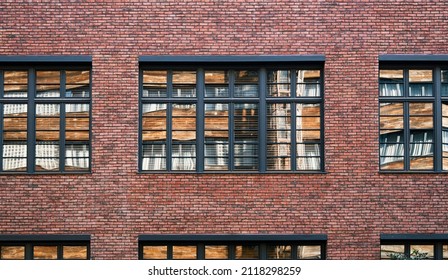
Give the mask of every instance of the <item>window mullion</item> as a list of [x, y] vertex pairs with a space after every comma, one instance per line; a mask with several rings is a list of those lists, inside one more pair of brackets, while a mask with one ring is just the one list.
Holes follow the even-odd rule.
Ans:
[[[234, 147], [235, 131], [234, 132], [235, 127], [234, 123], [235, 107], [235, 103], [234, 102], [230, 102], [228, 103], [229, 109], [229, 118], [228, 122], [229, 120], [228, 151], [228, 167], [229, 171], [233, 171], [235, 169], [234, 166], [234, 157], [235, 151]], [[229, 72], [229, 94], [230, 98], [234, 98], [235, 82], [235, 71], [231, 70]]]
[[27, 170], [30, 174], [35, 172], [35, 160], [36, 138], [36, 110], [35, 106], [36, 106], [35, 102], [36, 90], [36, 71], [31, 68], [28, 71], [28, 106], [27, 111], [28, 109], [27, 118]]
[[443, 170], [442, 162], [443, 158], [443, 150], [442, 145], [443, 141], [442, 130], [442, 113], [441, 90], [441, 70], [438, 66], [435, 70], [433, 82], [435, 91], [434, 92], [435, 99], [433, 104], [434, 108], [434, 134], [433, 138], [434, 152], [434, 170], [439, 172]]
[[196, 84], [197, 92], [196, 119], [196, 166], [197, 172], [204, 172], [205, 158], [204, 154], [205, 144], [205, 104], [204, 100], [205, 96], [205, 82], [204, 69], [201, 68], [197, 70], [197, 86]]
[[409, 69], [404, 69], [403, 78], [404, 76], [404, 94], [405, 98], [407, 101], [403, 103], [403, 116], [404, 144], [404, 170], [409, 172], [410, 168], [410, 124], [409, 107], [409, 103], [410, 103], [408, 99], [409, 97]]
[[[65, 103], [63, 102], [58, 102], [60, 113], [59, 139], [59, 171], [64, 172], [65, 170], [65, 145], [66, 117]], [[61, 75], [60, 86], [60, 93], [61, 97], [65, 97], [66, 85], [66, 76], [65, 71], [62, 71]]]
[[[291, 120], [290, 124], [291, 126], [290, 139], [291, 143], [290, 150], [291, 170], [295, 171], [298, 170], [297, 161], [297, 123], [296, 125], [297, 119], [297, 107], [296, 109], [297, 102], [289, 102], [290, 104], [290, 108]], [[296, 70], [292, 70], [290, 80], [291, 78], [291, 91], [290, 95], [295, 101], [297, 90], [297, 79]]]
[[267, 105], [266, 101], [267, 91], [267, 73], [265, 68], [261, 68], [259, 72], [259, 97], [260, 95], [259, 102], [259, 112], [258, 116], [259, 120], [259, 126], [258, 131], [259, 139], [258, 143], [259, 147], [258, 146], [259, 154], [259, 172], [266, 172], [267, 168], [267, 132], [266, 134], [267, 128]]
[[[166, 152], [165, 150], [166, 156], [166, 170], [171, 172], [172, 168], [172, 105], [173, 105], [172, 101], [171, 102], [167, 102], [166, 107]], [[169, 70], [171, 71], [168, 71], [167, 82], [167, 94], [168, 98], [172, 100], [173, 97], [173, 71]]]
[[[2, 102], [0, 102], [0, 172], [3, 171], [3, 148], [4, 150], [3, 141], [3, 134], [4, 110], [4, 103]], [[0, 71], [0, 100], [2, 100], [4, 96], [4, 71]]]

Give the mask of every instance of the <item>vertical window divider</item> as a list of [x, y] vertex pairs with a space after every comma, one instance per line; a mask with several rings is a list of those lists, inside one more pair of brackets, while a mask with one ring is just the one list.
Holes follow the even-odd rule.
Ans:
[[228, 259], [234, 260], [235, 258], [236, 260], [236, 254], [235, 250], [236, 252], [235, 245], [233, 244], [229, 244], [228, 247]]
[[434, 135], [433, 139], [434, 151], [433, 155], [434, 165], [434, 170], [437, 172], [441, 172], [443, 169], [442, 163], [443, 159], [443, 148], [442, 118], [442, 111], [441, 88], [441, 71], [440, 67], [436, 67], [433, 74], [434, 98], [435, 98], [433, 111], [434, 119]]
[[265, 243], [261, 243], [259, 246], [259, 257], [261, 260], [265, 260], [269, 259], [267, 257], [267, 244]]
[[[297, 123], [296, 125], [297, 119], [297, 102], [291, 102], [290, 104], [291, 116], [291, 133], [290, 137], [291, 143], [290, 149], [291, 149], [290, 155], [291, 163], [291, 170], [296, 171], [298, 170], [297, 161]], [[296, 72], [297, 70], [292, 69], [290, 74], [291, 86], [291, 91], [290, 96], [291, 96], [293, 100], [297, 100], [297, 77]]]
[[27, 147], [27, 171], [30, 173], [35, 173], [35, 166], [36, 158], [35, 160], [36, 142], [36, 107], [35, 109], [36, 104], [35, 100], [36, 96], [36, 71], [31, 67], [28, 71], [28, 91], [27, 96], [28, 94], [27, 123], [27, 143], [31, 143]]
[[173, 258], [173, 245], [168, 245], [167, 248], [167, 258], [168, 260], [172, 260]]
[[57, 259], [59, 260], [63, 260], [63, 245], [59, 244], [58, 246], [57, 244]]
[[197, 75], [196, 88], [197, 93], [196, 100], [196, 137], [197, 141], [196, 142], [196, 168], [197, 172], [203, 172], [205, 163], [205, 151], [204, 153], [205, 147], [205, 104], [204, 100], [205, 96], [205, 73], [203, 68], [199, 68], [197, 71]]
[[[138, 103], [139, 117], [138, 131], [139, 135], [138, 142], [139, 147], [138, 152], [138, 169], [139, 171], [143, 170], [142, 162], [144, 157], [143, 134], [142, 125], [143, 127], [143, 103], [144, 105], [143, 98], [143, 70], [139, 68], [139, 105]], [[90, 157], [88, 158], [91, 158], [91, 146], [93, 145], [89, 145], [89, 153]], [[91, 125], [92, 116], [90, 115], [90, 120], [89, 125]], [[89, 108], [90, 114], [91, 114], [92, 108]], [[89, 133], [91, 133], [91, 127], [89, 127]], [[89, 166], [91, 169], [91, 162], [89, 162]], [[90, 134], [90, 139], [92, 139], [91, 135]], [[90, 105], [88, 106], [91, 106], [91, 102], [89, 103]]]
[[25, 260], [30, 260], [34, 259], [34, 246], [32, 244], [28, 243], [26, 244], [25, 245]]
[[4, 103], [5, 102], [1, 101], [4, 97], [4, 71], [0, 71], [0, 152], [1, 150], [0, 159], [0, 171], [3, 171], [3, 152], [4, 148], [3, 143], [3, 136], [4, 110]]
[[[403, 103], [403, 121], [404, 137], [403, 141], [404, 147], [404, 170], [410, 170], [410, 160], [411, 162], [410, 155], [410, 126], [409, 105], [410, 101], [401, 102]], [[404, 85], [403, 84], [404, 90], [404, 95], [405, 101], [409, 96], [409, 88], [410, 84], [409, 81], [409, 69], [405, 68], [403, 71]]]
[[[235, 133], [234, 129], [235, 127], [234, 123], [235, 107], [235, 102], [228, 102], [229, 110], [228, 123], [229, 121], [229, 127], [228, 132], [229, 130], [228, 147], [228, 171], [232, 171], [236, 168], [234, 168], [234, 164], [235, 160], [234, 159], [235, 149], [234, 145], [235, 139]], [[229, 96], [232, 101], [234, 97], [235, 85], [235, 71], [231, 70], [229, 70]]]
[[[291, 244], [291, 259], [298, 259], [298, 245], [296, 244]], [[322, 253], [321, 251], [321, 255], [322, 257]]]
[[196, 259], [203, 260], [205, 260], [205, 244], [203, 243], [199, 243], [197, 246], [197, 255]]
[[[165, 145], [166, 161], [166, 169], [167, 171], [171, 170], [172, 164], [172, 112], [172, 108], [173, 102], [167, 102], [166, 105], [166, 141]], [[167, 97], [171, 100], [173, 97], [173, 72], [171, 69], [167, 74]]]
[[[66, 121], [66, 117], [65, 102], [58, 102], [60, 112], [59, 116], [60, 120], [59, 131], [59, 170], [63, 172], [65, 171], [65, 147]], [[60, 96], [61, 98], [65, 98], [66, 94], [66, 73], [65, 71], [61, 71], [60, 84]]]
[[266, 68], [261, 68], [259, 72], [259, 114], [258, 112], [259, 124], [258, 132], [259, 138], [259, 172], [265, 173], [267, 169], [267, 109], [267, 73]]

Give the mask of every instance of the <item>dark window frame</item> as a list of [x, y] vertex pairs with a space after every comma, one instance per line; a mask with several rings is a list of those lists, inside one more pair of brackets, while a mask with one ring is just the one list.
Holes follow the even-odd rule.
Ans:
[[[57, 259], [53, 260], [72, 260], [72, 259], [63, 259], [63, 246], [86, 246], [87, 250], [87, 256], [86, 260], [91, 260], [91, 255], [90, 242], [91, 238], [90, 235], [0, 235], [0, 250], [2, 246], [23, 246], [25, 250], [24, 260], [34, 260], [34, 246], [57, 246]], [[4, 261], [1, 258], [0, 261]], [[73, 259], [76, 260], [80, 259]]]
[[[92, 69], [91, 58], [87, 56], [71, 57], [29, 56], [12, 58], [6, 57], [0, 57], [0, 132], [0, 170], [0, 174], [82, 174], [91, 173], [92, 151]], [[27, 138], [26, 143], [27, 147], [26, 166], [25, 170], [16, 171], [12, 170], [3, 170], [3, 104], [26, 104], [27, 108]], [[57, 170], [50, 170], [36, 171], [36, 130], [36, 106], [39, 104], [58, 104], [60, 107], [59, 121], [60, 119], [59, 134], [59, 166]], [[77, 144], [87, 144], [89, 156], [88, 159], [88, 167], [84, 170], [66, 170], [65, 159], [71, 157], [66, 157], [66, 146], [70, 141], [66, 140], [65, 132], [66, 118], [65, 106], [68, 104], [87, 104], [89, 107], [89, 140], [85, 141], [78, 141]], [[3, 75], [4, 71], [27, 71], [28, 75], [27, 90], [27, 97], [11, 97], [5, 98], [3, 89]], [[66, 87], [65, 71], [87, 70], [90, 72], [89, 77], [89, 97], [65, 97]], [[36, 71], [60, 71], [60, 97], [37, 97]]]
[[[448, 56], [442, 56], [408, 55], [384, 55], [380, 57], [378, 75], [378, 83], [379, 87], [378, 96], [378, 119], [380, 119], [381, 103], [402, 103], [404, 110], [403, 114], [404, 128], [404, 140], [403, 144], [404, 150], [404, 165], [403, 169], [382, 169], [381, 162], [381, 151], [379, 146], [378, 151], [378, 156], [379, 160], [378, 165], [379, 172], [384, 174], [391, 173], [448, 173], [448, 165], [444, 171], [443, 160], [442, 118], [442, 103], [448, 103], [448, 96], [442, 96], [441, 89], [442, 82], [441, 75], [441, 70], [448, 70]], [[410, 160], [410, 133], [409, 120], [410, 116], [408, 108], [410, 103], [433, 103], [433, 139], [432, 143], [433, 147], [433, 169], [410, 169]], [[433, 75], [432, 86], [433, 96], [409, 96], [409, 70], [432, 70]], [[381, 96], [380, 89], [381, 81], [379, 76], [380, 70], [403, 70], [403, 96]], [[378, 125], [378, 135], [381, 136], [381, 129]], [[379, 137], [378, 144], [382, 144]]]
[[[194, 56], [166, 57], [140, 57], [139, 84], [139, 130], [138, 169], [140, 173], [231, 173], [235, 172], [240, 173], [321, 173], [325, 172], [324, 101], [324, 56], [273, 56], [259, 57], [255, 56], [229, 57], [224, 56], [198, 57]], [[174, 170], [169, 168], [172, 159], [166, 148], [166, 170], [143, 170], [143, 138], [142, 134], [143, 104], [152, 103], [164, 103], [169, 105], [183, 102], [196, 104], [196, 165], [195, 170]], [[230, 150], [234, 148], [229, 142], [229, 159], [228, 170], [205, 170], [204, 124], [205, 110], [205, 103], [224, 103], [228, 104], [249, 103], [258, 103], [258, 137], [257, 144], [258, 151], [257, 155], [259, 164], [256, 169], [235, 170], [233, 163], [234, 158]], [[268, 170], [267, 165], [268, 158], [266, 154], [267, 142], [267, 103], [283, 102], [291, 104], [319, 104], [320, 114], [319, 169], [303, 170], [297, 169], [295, 148], [290, 150], [291, 166], [288, 170]], [[146, 70], [196, 70], [196, 98], [159, 98], [143, 97], [143, 73]], [[208, 70], [258, 70], [259, 84], [259, 97], [204, 97], [205, 86], [204, 73]], [[280, 98], [267, 96], [267, 70], [320, 70], [320, 76], [319, 82], [320, 88], [320, 97], [296, 97]], [[297, 133], [293, 130], [294, 125], [291, 129], [291, 136]], [[167, 121], [171, 124], [171, 119], [167, 117]], [[292, 117], [294, 124], [296, 119]], [[234, 132], [229, 130], [232, 136]], [[291, 145], [296, 142], [292, 140]]]
[[205, 246], [212, 245], [221, 245], [228, 246], [228, 258], [223, 260], [236, 260], [235, 247], [241, 245], [258, 246], [259, 255], [257, 260], [268, 260], [267, 247], [270, 245], [291, 245], [291, 260], [297, 260], [297, 246], [320, 246], [321, 249], [320, 254], [321, 258], [319, 260], [326, 260], [327, 235], [323, 234], [311, 234], [309, 235], [139, 235], [139, 245], [138, 258], [143, 261], [143, 250], [144, 246], [167, 246], [167, 259], [173, 259], [173, 255], [172, 246], [196, 246], [197, 250], [197, 259], [201, 260], [205, 259]]

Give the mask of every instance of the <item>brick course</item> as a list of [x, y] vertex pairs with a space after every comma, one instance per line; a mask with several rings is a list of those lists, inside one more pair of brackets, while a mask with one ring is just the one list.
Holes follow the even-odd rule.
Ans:
[[[0, 234], [92, 234], [92, 259], [137, 259], [137, 235], [162, 233], [209, 234], [216, 233], [311, 234], [328, 233], [327, 259], [379, 259], [379, 233], [448, 233], [448, 187], [446, 174], [379, 174], [378, 166], [378, 54], [446, 54], [448, 6], [445, 1], [406, 1], [338, 0], [290, 1], [197, 0], [193, 2], [184, 0], [144, 1], [139, 0], [89, 1], [65, 0], [16, 1], [5, 0], [0, 3], [0, 55], [92, 55], [92, 173], [79, 175], [0, 175]], [[302, 55], [325, 54], [325, 174], [138, 174], [138, 56], [143, 55]]]

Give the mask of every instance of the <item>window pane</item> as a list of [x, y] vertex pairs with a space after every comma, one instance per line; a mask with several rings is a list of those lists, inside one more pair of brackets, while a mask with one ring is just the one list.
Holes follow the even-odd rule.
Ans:
[[235, 97], [257, 97], [258, 95], [258, 85], [235, 85]]
[[299, 70], [296, 72], [297, 78], [297, 82], [300, 83], [318, 83], [320, 79], [320, 70]]
[[321, 252], [321, 246], [317, 245], [305, 245], [303, 246], [298, 246], [297, 251], [297, 258], [300, 259], [322, 259]]
[[235, 82], [238, 83], [258, 83], [258, 73], [257, 71], [245, 70], [241, 70], [239, 71], [235, 71]]
[[205, 83], [208, 84], [228, 84], [229, 82], [229, 78], [228, 71], [205, 71]]
[[289, 84], [290, 82], [290, 78], [291, 72], [288, 70], [276, 70], [274, 71], [268, 71], [267, 76], [268, 74], [268, 83], [276, 83]]
[[236, 246], [235, 247], [235, 258], [238, 259], [259, 259], [259, 246], [255, 245], [251, 246], [247, 245], [238, 245]]
[[167, 71], [161, 70], [152, 70], [148, 71], [143, 71], [143, 83], [148, 84], [146, 83], [157, 84], [166, 84], [167, 82]]
[[380, 92], [380, 96], [390, 96], [388, 97], [395, 96], [402, 96], [404, 95], [404, 91], [403, 84], [380, 84], [379, 87]]
[[404, 129], [404, 127], [403, 116], [381, 116], [380, 119], [380, 129], [383, 130], [399, 130]]
[[60, 71], [37, 71], [36, 74], [36, 83], [37, 97], [60, 97]]
[[173, 259], [197, 259], [197, 247], [195, 246], [173, 246]]
[[173, 84], [196, 84], [196, 71], [173, 71]]
[[144, 246], [143, 249], [143, 259], [159, 259], [164, 260], [162, 259], [167, 259], [167, 246]]
[[432, 82], [433, 78], [432, 79], [433, 71], [431, 70], [409, 70], [409, 82]]
[[25, 258], [25, 247], [23, 246], [1, 246], [0, 248], [1, 250], [0, 259], [5, 260], [24, 260]]
[[66, 157], [65, 162], [65, 169], [68, 170], [88, 170], [89, 166], [89, 145], [77, 145], [71, 144], [73, 145], [66, 145], [65, 154]]
[[143, 148], [142, 170], [165, 170], [166, 168], [166, 148], [165, 144], [145, 144], [144, 143]]
[[292, 257], [292, 247], [289, 245], [268, 245], [267, 248], [267, 258], [270, 259], [291, 259]]
[[4, 116], [3, 121], [3, 139], [5, 142], [8, 141], [27, 140], [27, 104], [3, 104], [3, 112]]
[[58, 259], [57, 252], [57, 246], [34, 246], [33, 249], [33, 259], [44, 259], [53, 260]]
[[403, 103], [386, 103], [382, 102], [381, 104], [380, 102], [380, 115], [383, 116], [402, 116], [404, 112], [403, 107]]
[[411, 245], [410, 247], [410, 251], [411, 255], [410, 256], [411, 258], [420, 259], [434, 259], [434, 245]]
[[35, 159], [36, 165], [36, 171], [53, 171], [59, 169], [59, 145], [54, 142], [38, 142], [36, 145], [36, 161]]
[[443, 245], [443, 259], [448, 259], [448, 245]]
[[380, 70], [380, 82], [384, 82], [401, 83], [403, 82], [403, 70], [386, 70], [382, 69], [384, 70]]
[[226, 245], [206, 245], [205, 248], [205, 259], [228, 259], [229, 257], [228, 246]]
[[434, 168], [434, 160], [432, 156], [427, 156], [429, 157], [411, 157], [410, 160], [410, 169], [413, 170], [430, 170]]
[[243, 70], [241, 71], [235, 71], [235, 97], [258, 97], [258, 72], [256, 71], [249, 71]]
[[431, 96], [433, 95], [432, 88], [432, 84], [410, 84], [409, 87], [409, 95], [412, 96]]
[[404, 251], [405, 253], [405, 246], [403, 245], [381, 245], [381, 259], [401, 259], [405, 258]]
[[173, 144], [172, 149], [172, 169], [175, 170], [195, 170], [196, 168], [196, 148], [195, 144]]
[[4, 71], [4, 98], [12, 98], [27, 97], [28, 85], [28, 71]]
[[22, 142], [15, 142], [9, 141], [3, 145], [3, 171], [26, 171], [27, 163], [27, 144]]
[[428, 115], [432, 116], [433, 114], [433, 104], [431, 103], [409, 103], [409, 114], [412, 115]]
[[86, 260], [87, 258], [87, 246], [63, 246], [63, 259], [66, 260]]
[[81, 84], [90, 84], [90, 71], [88, 70], [79, 70], [77, 71], [66, 71], [66, 84], [72, 84], [70, 85]]
[[404, 168], [404, 157], [381, 157], [380, 160], [380, 164], [381, 164], [380, 168], [383, 170], [403, 170]]

